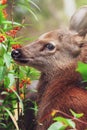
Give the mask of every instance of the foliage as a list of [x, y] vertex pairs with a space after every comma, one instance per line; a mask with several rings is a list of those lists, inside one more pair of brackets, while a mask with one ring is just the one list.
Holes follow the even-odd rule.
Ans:
[[[37, 71], [31, 68], [27, 67], [19, 66], [15, 63], [14, 62], [11, 57], [11, 51], [14, 49], [20, 48], [21, 47], [24, 40], [22, 37], [17, 37], [17, 33], [24, 27], [24, 18], [21, 23], [19, 23], [13, 20], [13, 15], [11, 16], [11, 20], [8, 20], [8, 15], [6, 10], [7, 4], [8, 6], [7, 0], [1, 0], [0, 3], [0, 129], [3, 128], [7, 130], [24, 130], [23, 121], [23, 119], [20, 120], [22, 120], [21, 128], [19, 128], [20, 116], [21, 114], [22, 116], [22, 118], [26, 109], [25, 107], [27, 102], [26, 97], [26, 93], [28, 92], [27, 87], [28, 86], [31, 84], [31, 80], [38, 78], [39, 74]], [[37, 18], [33, 11], [31, 11], [30, 5], [29, 3], [33, 4], [37, 9], [38, 7], [38, 6], [30, 0], [30, 1], [27, 0], [23, 2], [23, 6], [25, 6], [30, 13], [36, 18]], [[11, 12], [13, 13], [13, 9], [14, 1], [12, 0], [10, 0], [12, 8]], [[36, 105], [34, 101], [35, 107], [35, 109], [33, 108], [31, 109], [37, 110], [36, 109]], [[19, 3], [20, 7], [22, 4], [22, 3]], [[15, 113], [17, 113], [17, 115], [15, 118]]]
[[66, 118], [58, 116], [58, 117], [53, 118], [54, 122], [48, 129], [49, 130], [64, 130], [68, 128], [70, 128], [75, 129], [76, 127], [76, 125], [74, 121], [78, 121], [80, 123], [87, 124], [87, 123], [79, 119], [80, 118], [83, 116], [83, 113], [78, 114], [76, 113], [72, 110], [70, 110], [70, 111], [72, 115], [72, 116], [69, 115], [61, 111], [55, 110], [53, 110], [51, 114], [52, 117], [54, 117], [56, 113], [59, 113], [66, 117]]
[[78, 62], [78, 68], [76, 69], [80, 74], [81, 72], [81, 74], [83, 78], [84, 82], [87, 82], [87, 72], [86, 74], [87, 70], [87, 64], [80, 62]]
[[80, 0], [76, 0], [77, 7], [78, 7], [82, 6], [87, 5], [87, 1], [85, 0], [84, 1]]

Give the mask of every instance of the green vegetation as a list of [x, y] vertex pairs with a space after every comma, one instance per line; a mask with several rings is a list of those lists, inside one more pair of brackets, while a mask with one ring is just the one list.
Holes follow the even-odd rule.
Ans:
[[[31, 36], [33, 33], [36, 37], [43, 30], [45, 31], [50, 30], [59, 26], [61, 26], [61, 22], [63, 20], [62, 15], [64, 14], [63, 7], [63, 1], [56, 1], [56, 0], [49, 2], [47, 0], [43, 1], [40, 0], [38, 3], [36, 0], [36, 3], [31, 0], [19, 0], [18, 2], [13, 0], [7, 3], [7, 0], [1, 0], [0, 3], [0, 129], [2, 128], [6, 130], [24, 130], [23, 122], [24, 118], [23, 117], [25, 112], [27, 108], [25, 107], [27, 103], [28, 99], [26, 99], [26, 95], [28, 92], [27, 86], [31, 85], [32, 80], [36, 80], [39, 76], [39, 72], [32, 68], [28, 67], [19, 66], [13, 61], [11, 57], [11, 53], [12, 49], [16, 49], [21, 47], [25, 43], [33, 40]], [[67, 115], [67, 118], [59, 117], [54, 117], [56, 113], [61, 113], [66, 116], [66, 113], [59, 112], [58, 110], [54, 110], [51, 114], [53, 118], [54, 122], [48, 129], [49, 130], [65, 130], [68, 126], [71, 128], [75, 128], [76, 126], [74, 120], [76, 120], [81, 123], [80, 117], [84, 116], [82, 115], [84, 114], [77, 114], [71, 110], [72, 116]], [[78, 67], [76, 71], [80, 72], [82, 75], [84, 83], [85, 82], [87, 82], [87, 64], [86, 64], [79, 62]], [[77, 7], [81, 6], [82, 5], [87, 4], [87, 0], [76, 0]], [[54, 12], [57, 9], [52, 8], [51, 6], [54, 1], [55, 5], [53, 6], [58, 5], [58, 12]], [[25, 22], [25, 18], [21, 16], [25, 15], [24, 16], [26, 15], [29, 19], [29, 25]], [[20, 8], [19, 14], [17, 14], [18, 12], [14, 10], [14, 4], [19, 8]], [[31, 109], [35, 109], [35, 115], [36, 113], [38, 108], [36, 102], [33, 102], [35, 107]], [[58, 17], [54, 17], [56, 16], [50, 12], [51, 8], [53, 9], [53, 12], [57, 14], [58, 13], [59, 13]], [[19, 128], [20, 116], [21, 114], [21, 128]], [[20, 30], [26, 30], [26, 25], [28, 28], [28, 30], [24, 32]], [[24, 11], [25, 12], [21, 12], [21, 9], [23, 7]], [[36, 23], [31, 26], [30, 26], [32, 22]], [[20, 11], [21, 13], [20, 18], [19, 20], [19, 17]], [[50, 3], [50, 8], [47, 7]], [[29, 34], [25, 39], [26, 34]], [[9, 7], [11, 7], [10, 9], [9, 11]], [[25, 32], [29, 32], [27, 33], [25, 34]], [[39, 17], [39, 22], [38, 20]]]

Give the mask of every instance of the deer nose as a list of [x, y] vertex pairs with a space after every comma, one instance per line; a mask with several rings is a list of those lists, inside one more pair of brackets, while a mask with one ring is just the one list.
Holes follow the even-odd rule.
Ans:
[[21, 58], [22, 54], [20, 49], [16, 49], [12, 51], [11, 55], [13, 59]]

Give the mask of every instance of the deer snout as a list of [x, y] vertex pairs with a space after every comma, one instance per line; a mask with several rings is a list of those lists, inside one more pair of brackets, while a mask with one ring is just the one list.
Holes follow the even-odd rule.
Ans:
[[18, 63], [25, 64], [30, 61], [29, 60], [28, 58], [27, 60], [25, 56], [24, 58], [24, 56], [21, 49], [16, 49], [12, 51], [11, 55], [14, 60]]
[[16, 49], [12, 51], [11, 55], [13, 59], [17, 59], [21, 58], [22, 54], [20, 49]]

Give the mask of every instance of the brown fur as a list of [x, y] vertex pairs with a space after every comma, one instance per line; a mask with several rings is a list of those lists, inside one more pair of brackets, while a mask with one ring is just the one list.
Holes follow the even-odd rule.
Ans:
[[[85, 38], [79, 36], [79, 34], [71, 31], [69, 30], [54, 30], [43, 35], [36, 41], [35, 42], [25, 46], [19, 50], [14, 51], [12, 54], [13, 57], [16, 62], [22, 65], [28, 65], [33, 67], [41, 71], [41, 75], [37, 89], [38, 90], [37, 99], [36, 98], [38, 105], [38, 113], [36, 119], [37, 123], [34, 129], [35, 130], [47, 130], [47, 128], [51, 125], [53, 121], [51, 116], [49, 115], [45, 120], [41, 120], [54, 109], [59, 110], [68, 114], [71, 115], [70, 110], [71, 109], [77, 113], [84, 113], [84, 115], [81, 119], [86, 122], [87, 122], [87, 100], [86, 102], [87, 96], [87, 91], [85, 88], [86, 84], [82, 83], [82, 78], [80, 74], [76, 71], [78, 61], [83, 61], [81, 62], [87, 63], [87, 42]], [[85, 125], [76, 121], [76, 126], [77, 130], [85, 130], [87, 127], [87, 125]], [[46, 46], [49, 42], [50, 43], [56, 47], [52, 50], [49, 50]], [[59, 114], [57, 115], [64, 116], [60, 114]], [[19, 53], [21, 55], [18, 55], [18, 51]], [[42, 125], [39, 124], [42, 123]], [[16, 54], [17, 51], [17, 56]]]

